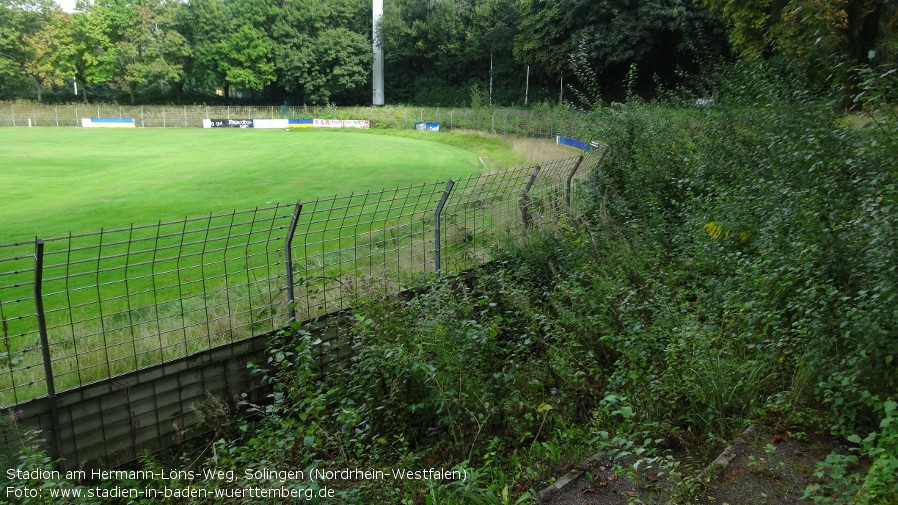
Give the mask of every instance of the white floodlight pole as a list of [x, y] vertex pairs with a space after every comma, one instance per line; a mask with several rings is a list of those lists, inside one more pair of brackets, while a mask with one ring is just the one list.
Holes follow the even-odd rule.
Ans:
[[525, 108], [528, 104], [529, 84], [529, 77], [530, 67], [528, 64], [527, 69], [525, 84], [525, 103], [524, 101]]
[[373, 17], [372, 21], [373, 25], [372, 33], [373, 37], [373, 49], [374, 57], [373, 61], [372, 90], [373, 93], [372, 100], [373, 105], [384, 105], [384, 63], [383, 50], [379, 41], [378, 26], [383, 14], [383, 0], [372, 0], [373, 13]]

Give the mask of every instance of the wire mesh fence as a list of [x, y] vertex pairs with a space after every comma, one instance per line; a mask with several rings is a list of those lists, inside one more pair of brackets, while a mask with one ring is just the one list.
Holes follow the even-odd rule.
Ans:
[[568, 208], [599, 156], [585, 155], [524, 168], [479, 175], [457, 181], [438, 182], [175, 221], [0, 246], [0, 406], [8, 406], [167, 361], [281, 328], [293, 320], [306, 320], [349, 307], [358, 296], [385, 289], [395, 292], [409, 286], [419, 275], [459, 271], [488, 261], [496, 237], [553, 219]]
[[582, 114], [568, 109], [542, 109], [522, 110], [486, 108], [476, 109], [428, 108], [396, 106], [374, 107], [352, 107], [222, 106], [191, 105], [179, 106], [129, 106], [110, 104], [73, 104], [45, 105], [29, 102], [0, 102], [0, 126], [17, 127], [81, 127], [83, 118], [133, 118], [137, 127], [158, 128], [201, 128], [203, 119], [273, 119], [277, 118], [368, 119], [373, 127], [402, 129], [413, 128], [416, 122], [437, 122], [442, 128], [475, 130], [501, 134], [511, 134], [530, 137], [576, 136], [583, 131], [584, 119]]

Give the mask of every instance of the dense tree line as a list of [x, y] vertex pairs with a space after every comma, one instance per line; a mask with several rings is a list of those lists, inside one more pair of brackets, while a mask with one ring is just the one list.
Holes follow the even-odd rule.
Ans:
[[[800, 58], [819, 70], [840, 62], [857, 63], [895, 61], [897, 0], [798, 0], [775, 2], [711, 0], [386, 0], [378, 37], [385, 51], [387, 101], [393, 103], [412, 102], [423, 105], [521, 105], [528, 101], [571, 99], [582, 92], [614, 100], [628, 93], [651, 95], [674, 86], [734, 53], [745, 58], [763, 58], [777, 54]], [[80, 99], [112, 99], [136, 101], [227, 101], [235, 96], [272, 103], [370, 103], [372, 12], [370, 0], [80, 0], [74, 13], [65, 13], [51, 0], [0, 0], [0, 96], [42, 98], [51, 89], [56, 99], [68, 99], [77, 84]]]
[[253, 98], [291, 98], [301, 103], [326, 103], [333, 100], [359, 101], [369, 78], [371, 58], [371, 12], [368, 0], [193, 0], [187, 3], [174, 0], [80, 0], [74, 13], [64, 13], [52, 0], [1, 0], [0, 17], [0, 87], [9, 96], [26, 80], [40, 101], [42, 88], [78, 86], [80, 97], [87, 100], [92, 91], [106, 98], [125, 94], [131, 102], [156, 96], [180, 102], [186, 92], [195, 98], [213, 99], [217, 94], [226, 102], [235, 91]]

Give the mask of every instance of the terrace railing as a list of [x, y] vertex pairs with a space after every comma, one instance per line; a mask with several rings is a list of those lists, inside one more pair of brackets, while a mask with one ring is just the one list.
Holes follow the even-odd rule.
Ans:
[[404, 289], [420, 276], [460, 271], [490, 260], [491, 247], [501, 235], [556, 219], [574, 205], [599, 156], [592, 154], [458, 180], [430, 183], [390, 190], [375, 191], [153, 224], [0, 245], [0, 406], [10, 406], [150, 366], [282, 328], [292, 320], [306, 320], [343, 309], [367, 293]]

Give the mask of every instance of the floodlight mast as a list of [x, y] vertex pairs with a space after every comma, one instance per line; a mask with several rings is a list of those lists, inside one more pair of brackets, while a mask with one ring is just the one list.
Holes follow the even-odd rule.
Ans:
[[378, 26], [383, 14], [383, 0], [372, 0], [373, 13], [373, 17], [372, 21], [373, 25], [372, 33], [373, 37], [373, 54], [374, 52], [373, 65], [372, 88], [373, 94], [372, 101], [373, 105], [384, 105], [384, 63], [383, 52], [378, 31]]

